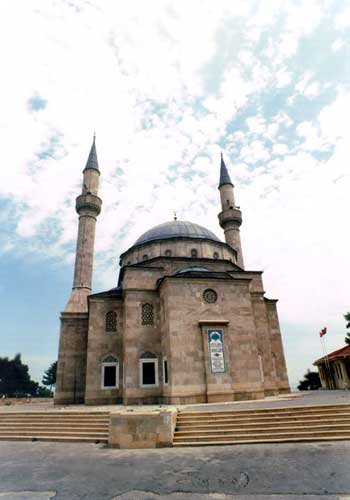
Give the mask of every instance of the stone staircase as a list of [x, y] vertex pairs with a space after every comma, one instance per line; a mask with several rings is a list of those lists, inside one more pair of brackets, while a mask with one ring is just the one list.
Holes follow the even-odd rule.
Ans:
[[44, 412], [8, 413], [9, 412], [0, 413], [0, 440], [46, 441], [65, 442], [83, 442], [104, 443], [108, 442], [110, 413], [106, 412], [72, 412], [64, 411], [48, 412]]
[[174, 447], [185, 446], [223, 445], [241, 444], [322, 441], [350, 440], [350, 404], [309, 406], [255, 409], [199, 411], [182, 411], [178, 413], [173, 445]]

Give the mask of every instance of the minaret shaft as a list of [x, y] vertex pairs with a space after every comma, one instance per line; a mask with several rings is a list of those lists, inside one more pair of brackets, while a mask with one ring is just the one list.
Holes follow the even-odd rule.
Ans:
[[79, 224], [76, 251], [76, 257], [74, 275], [73, 289], [78, 288], [86, 288], [91, 290], [93, 265], [93, 259], [95, 236], [96, 220], [96, 216], [84, 214], [79, 216]]
[[232, 247], [237, 253], [237, 264], [244, 270], [244, 265], [240, 234], [240, 227], [242, 223], [242, 215], [240, 209], [235, 204], [234, 192], [233, 187], [227, 168], [221, 154], [220, 180], [219, 187], [222, 210], [219, 215], [219, 222], [224, 231], [226, 243]]
[[100, 173], [98, 167], [97, 158], [94, 139], [87, 163], [83, 173], [83, 179], [82, 194], [77, 197], [76, 202], [76, 210], [79, 215], [79, 222], [77, 242], [73, 287], [72, 293], [64, 311], [65, 312], [87, 312], [87, 297], [91, 291], [92, 282], [93, 264], [96, 221], [101, 209], [102, 201], [98, 196], [99, 180]]

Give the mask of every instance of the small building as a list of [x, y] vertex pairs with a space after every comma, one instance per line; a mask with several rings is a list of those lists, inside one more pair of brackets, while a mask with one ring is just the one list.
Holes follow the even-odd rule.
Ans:
[[312, 365], [317, 366], [319, 372], [322, 388], [327, 389], [350, 389], [350, 346], [345, 346], [315, 361]]

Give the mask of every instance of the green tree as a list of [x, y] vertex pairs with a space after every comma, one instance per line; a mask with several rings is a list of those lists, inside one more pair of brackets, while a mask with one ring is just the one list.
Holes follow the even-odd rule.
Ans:
[[38, 387], [37, 395], [38, 397], [42, 398], [46, 398], [52, 397], [52, 393], [48, 388], [41, 386]]
[[305, 375], [304, 374], [304, 379], [299, 382], [298, 388], [300, 391], [307, 390], [316, 390], [320, 388], [321, 384], [319, 374], [318, 372], [313, 372], [309, 370], [308, 369]]
[[[346, 321], [346, 329], [349, 330], [350, 328], [350, 312], [346, 312], [348, 313], [344, 314], [344, 318]], [[347, 345], [350, 345], [350, 331], [347, 331], [347, 334], [344, 340]]]
[[21, 354], [18, 352], [12, 360], [7, 357], [3, 358], [0, 357], [0, 396], [12, 397], [16, 397], [37, 396], [38, 384], [31, 380], [29, 373], [28, 366], [22, 363]]
[[56, 360], [55, 362], [51, 364], [49, 368], [44, 372], [44, 377], [43, 375], [42, 383], [46, 386], [50, 386], [49, 390], [51, 394], [52, 388], [56, 382], [57, 362]]

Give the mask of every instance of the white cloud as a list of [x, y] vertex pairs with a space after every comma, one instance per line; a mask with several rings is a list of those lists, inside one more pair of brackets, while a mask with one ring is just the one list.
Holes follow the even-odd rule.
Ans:
[[240, 160], [249, 163], [253, 163], [269, 160], [270, 158], [270, 154], [263, 142], [258, 140], [255, 140], [251, 142], [250, 141], [249, 145], [243, 147], [240, 152]]
[[338, 29], [345, 29], [349, 27], [350, 25], [350, 7], [346, 6], [343, 11], [336, 16], [335, 21], [335, 27]]
[[[219, 206], [217, 187], [219, 151], [224, 147], [244, 217], [242, 234], [248, 267], [265, 269], [265, 285], [269, 295], [280, 297], [281, 320], [290, 322], [301, 337], [306, 324], [313, 329], [320, 319], [339, 328], [337, 320], [345, 308], [349, 290], [342, 273], [349, 241], [341, 221], [349, 209], [349, 178], [347, 171], [349, 152], [348, 119], [344, 111], [350, 107], [349, 94], [340, 89], [334, 102], [320, 111], [308, 108], [308, 117], [292, 109], [287, 112], [281, 100], [275, 108], [276, 89], [284, 89], [293, 81], [297, 81], [294, 96], [288, 96], [290, 104], [300, 94], [316, 107], [314, 98], [326, 90], [335, 94], [335, 87], [319, 78], [310, 60], [304, 68], [295, 56], [303, 38], [311, 37], [327, 11], [321, 2], [310, 0], [302, 5], [291, 1], [261, 2], [254, 11], [255, 2], [222, 0], [218, 5], [209, 0], [145, 3], [133, 1], [126, 3], [106, 1], [73, 3], [38, 0], [35, 5], [14, 0], [9, 6], [0, 5], [0, 44], [10, 48], [3, 53], [0, 128], [2, 140], [2, 168], [0, 172], [0, 196], [11, 201], [17, 228], [0, 251], [19, 251], [24, 240], [28, 251], [72, 263], [77, 225], [73, 202], [81, 187], [81, 174], [95, 129], [101, 172], [101, 195], [104, 207], [97, 223], [95, 288], [115, 286], [118, 256], [148, 227], [172, 218], [172, 211], [176, 208], [179, 216], [203, 224], [223, 236], [216, 219]], [[34, 95], [46, 100], [46, 108], [31, 113], [27, 103]], [[320, 150], [333, 155], [327, 160], [316, 160]], [[333, 51], [341, 48], [339, 36], [334, 34]], [[340, 30], [346, 17], [335, 21]]]
[[266, 124], [265, 119], [261, 116], [255, 116], [253, 117], [247, 118], [246, 122], [250, 132], [254, 134], [261, 134], [265, 132], [266, 128]]
[[284, 67], [277, 72], [275, 76], [276, 80], [276, 87], [278, 88], [282, 88], [289, 84], [290, 83], [292, 79], [291, 72], [288, 72]]
[[272, 152], [273, 155], [284, 155], [288, 153], [289, 149], [287, 145], [285, 144], [276, 143], [273, 147]]
[[303, 76], [303, 78], [296, 84], [295, 89], [300, 95], [304, 95], [306, 97], [311, 97], [309, 98], [317, 97], [320, 93], [320, 83], [317, 81], [310, 81], [313, 79], [313, 75], [311, 72], [307, 71]]
[[320, 130], [310, 122], [301, 122], [296, 128], [296, 132], [299, 137], [303, 138], [304, 141], [302, 145], [302, 148], [308, 151], [316, 151], [320, 152], [327, 148], [328, 146], [321, 134]]
[[330, 141], [335, 141], [340, 138], [344, 139], [349, 137], [348, 118], [345, 110], [350, 109], [350, 93], [341, 90], [335, 100], [329, 105], [323, 108], [319, 116], [320, 127], [323, 135]]
[[316, 97], [320, 94], [320, 86], [319, 82], [315, 81], [317, 82], [313, 82], [304, 89], [304, 95], [311, 98]]
[[338, 38], [333, 42], [331, 47], [334, 52], [338, 51], [339, 50], [345, 45], [345, 41], [341, 39]]

